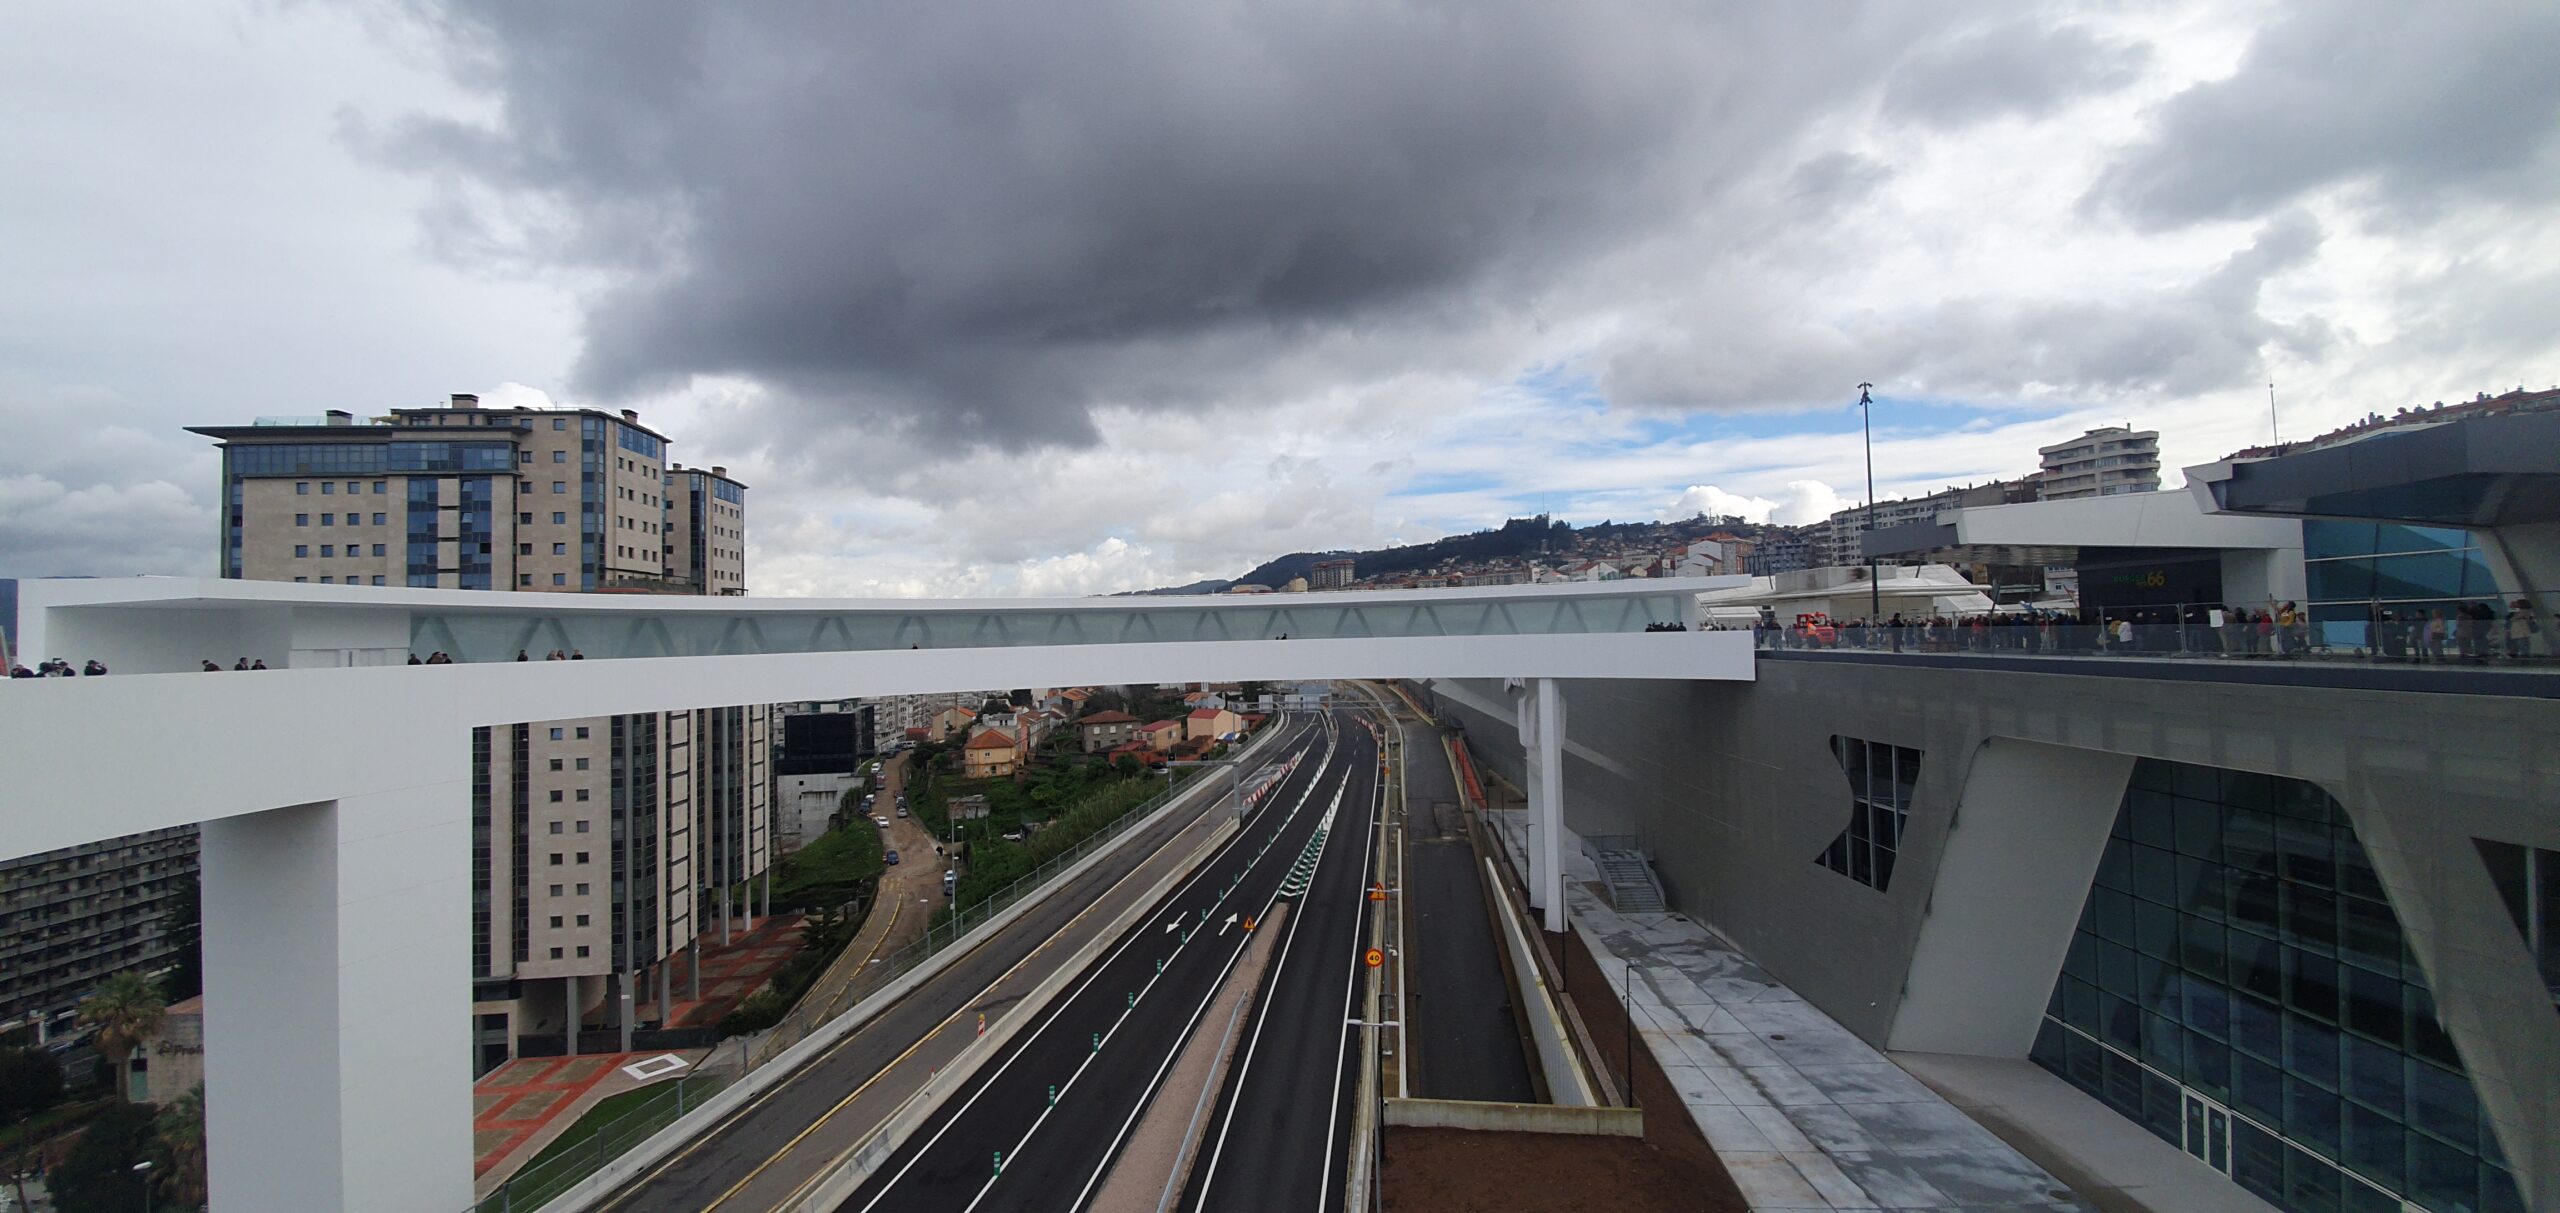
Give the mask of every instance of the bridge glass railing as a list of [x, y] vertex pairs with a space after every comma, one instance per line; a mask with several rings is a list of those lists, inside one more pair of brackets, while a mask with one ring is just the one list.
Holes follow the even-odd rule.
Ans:
[[1691, 617], [1693, 594], [1667, 591], [1590, 597], [1409, 599], [1381, 602], [1350, 595], [1259, 595], [1244, 605], [1138, 604], [1083, 610], [1005, 608], [812, 612], [649, 611], [580, 613], [571, 609], [418, 613], [411, 617], [411, 650], [421, 657], [441, 652], [457, 662], [511, 661], [521, 652], [538, 661], [554, 651], [594, 659], [1120, 643], [1618, 633]]
[[1900, 626], [1853, 621], [1818, 625], [1763, 625], [1753, 628], [1756, 648], [1770, 650], [1920, 653], [2001, 657], [2133, 658], [2234, 661], [2288, 660], [2404, 666], [2556, 671], [2553, 614], [2535, 611], [2512, 599], [2505, 608], [2464, 615], [2450, 608], [2366, 611], [2363, 618], [2338, 618], [2339, 611], [2298, 611], [2288, 627], [2277, 613], [2177, 605], [2099, 612], [2089, 616], [2013, 616], [1907, 620]]

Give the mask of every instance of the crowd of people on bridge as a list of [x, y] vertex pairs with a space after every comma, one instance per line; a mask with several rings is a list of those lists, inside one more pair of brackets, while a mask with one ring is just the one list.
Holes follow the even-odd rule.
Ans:
[[2293, 659], [2315, 653], [2417, 663], [2532, 662], [2545, 656], [2542, 623], [2528, 600], [2518, 599], [2501, 612], [2487, 601], [2434, 608], [2370, 609], [2361, 636], [2344, 646], [2316, 631], [2310, 612], [2291, 600], [2253, 608], [2223, 604], [2121, 609], [2098, 614], [2032, 609], [2017, 612], [1854, 619], [1836, 622], [1819, 615], [1801, 616], [1792, 627], [1765, 615], [1753, 625], [1756, 643], [1763, 648], [1888, 650], [1893, 652], [2160, 655]]
[[30, 669], [22, 664], [16, 665], [8, 672], [12, 679], [106, 675], [109, 671], [105, 664], [95, 659], [89, 659], [76, 671], [68, 660], [56, 658], [39, 663], [38, 668]]

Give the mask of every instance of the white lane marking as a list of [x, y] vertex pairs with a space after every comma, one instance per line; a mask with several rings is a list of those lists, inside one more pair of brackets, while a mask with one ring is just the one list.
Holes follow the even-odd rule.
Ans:
[[[1325, 1213], [1335, 1155], [1334, 1142], [1336, 1130], [1339, 1126], [1344, 1063], [1353, 1030], [1346, 1025], [1339, 1037], [1331, 1099], [1327, 1109], [1327, 1136], [1323, 1155], [1324, 1169], [1317, 1196], [1317, 1213]], [[1360, 970], [1365, 958], [1360, 949], [1361, 931], [1366, 925], [1366, 903], [1355, 916], [1350, 949], [1345, 949], [1353, 955], [1346, 984], [1344, 1013], [1346, 1020], [1355, 1017], [1354, 1002], [1362, 984]], [[1362, 873], [1374, 871], [1375, 860], [1364, 845]], [[1374, 833], [1364, 831], [1364, 838], [1375, 838]]]
[[[1230, 1082], [1230, 1089], [1234, 1092], [1220, 1126], [1218, 1137], [1207, 1170], [1202, 1174], [1200, 1202], [1194, 1206], [1195, 1211], [1206, 1208], [1224, 1146], [1237, 1109], [1243, 1105], [1242, 1093], [1253, 1063], [1262, 1031], [1269, 1021], [1267, 995], [1264, 1004], [1266, 1013], [1257, 1017], [1255, 1029], [1249, 1040], [1246, 1054]], [[1290, 918], [1289, 929], [1265, 985], [1275, 991], [1300, 925], [1308, 915], [1296, 912]], [[1342, 793], [1338, 789], [1333, 804], [1319, 826], [1326, 842], [1319, 848], [1318, 865], [1320, 870], [1324, 851], [1329, 850], [1333, 814], [1339, 807]]]
[[[1113, 963], [1143, 936], [1133, 935], [1112, 951], [1111, 955], [1092, 968], [1086, 977], [1066, 998], [1053, 1003], [1047, 1015], [1029, 1037], [1018, 1039], [1009, 1055], [993, 1074], [980, 1081], [970, 1097], [882, 1187], [879, 1193], [862, 1207], [864, 1213], [876, 1208], [932, 1149], [950, 1129], [964, 1119], [969, 1110], [1015, 1062], [1028, 1052], [1028, 1046], [1058, 1020], [1065, 1010]], [[1327, 760], [1319, 765], [1317, 778], [1278, 828], [1284, 830], [1321, 783], [1324, 766], [1329, 764], [1331, 747], [1328, 741]], [[1209, 869], [1203, 864], [1173, 895], [1178, 898]], [[1240, 835], [1227, 845], [1236, 846], [1242, 839]]]

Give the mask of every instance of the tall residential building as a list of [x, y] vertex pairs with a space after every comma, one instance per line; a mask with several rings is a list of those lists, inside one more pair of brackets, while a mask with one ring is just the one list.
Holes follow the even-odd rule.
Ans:
[[2078, 438], [2040, 448], [2041, 466], [2038, 482], [2040, 499], [2053, 500], [2158, 491], [2161, 481], [2157, 431], [2133, 431], [2129, 427], [2117, 426], [2089, 430]]
[[[483, 408], [475, 395], [456, 394], [447, 407], [399, 409], [363, 421], [339, 410], [317, 418], [266, 418], [248, 426], [189, 427], [222, 443], [224, 508], [220, 561], [224, 577], [332, 584], [552, 592], [744, 594], [744, 487], [721, 467], [689, 468], [668, 462], [668, 439], [629, 410]], [[736, 909], [731, 893], [771, 866], [772, 711], [766, 704], [514, 724], [476, 730], [473, 738], [475, 1065], [484, 1070], [515, 1054], [520, 1036], [565, 1037], [571, 1022], [603, 1021], [630, 1034], [651, 983], [663, 1008], [675, 980], [695, 981], [689, 965], [674, 962], [716, 924], [725, 934]]]
[[1346, 589], [1355, 578], [1355, 560], [1345, 558], [1317, 562], [1313, 565], [1309, 578], [1310, 587], [1317, 591]]

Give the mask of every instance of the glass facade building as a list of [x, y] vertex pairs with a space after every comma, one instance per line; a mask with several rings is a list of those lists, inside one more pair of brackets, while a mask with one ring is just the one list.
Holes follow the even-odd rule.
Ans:
[[2380, 610], [2404, 619], [2427, 609], [2449, 613], [2456, 606], [2485, 601], [2498, 606], [2506, 593], [2493, 576], [2474, 535], [2466, 529], [2314, 519], [2303, 523], [2307, 601], [2313, 622], [2330, 647], [2374, 647], [2371, 624]]
[[1845, 772], [1852, 792], [1849, 825], [1816, 859], [1816, 864], [1883, 892], [1889, 886], [1916, 786], [1922, 752], [1916, 749], [1834, 735], [1830, 746]]
[[2437, 1021], [2429, 984], [2403, 942], [2398, 919], [2339, 803], [2313, 784], [2252, 773], [2144, 759], [2137, 764], [2031, 1054], [2034, 1061], [2272, 1203], [2293, 1213], [2398, 1213], [2406, 1206], [2444, 1213], [2506, 1213], [2524, 1208], [2456, 1049]]

